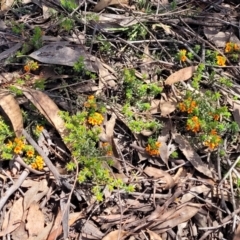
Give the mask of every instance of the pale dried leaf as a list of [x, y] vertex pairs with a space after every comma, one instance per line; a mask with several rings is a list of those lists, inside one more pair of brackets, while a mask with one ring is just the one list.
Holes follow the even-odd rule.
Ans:
[[129, 1], [127, 0], [100, 0], [94, 8], [93, 10], [94, 12], [98, 12], [107, 7], [107, 6], [114, 5], [128, 5]]
[[160, 155], [161, 159], [165, 162], [163, 163], [167, 163], [166, 164], [169, 169], [168, 163], [169, 157], [176, 149], [175, 145], [169, 143], [167, 146], [166, 142], [164, 142], [157, 140], [160, 142], [161, 142], [160, 149], [159, 147]]
[[39, 186], [40, 185], [39, 182], [35, 184], [25, 193], [24, 197], [23, 208], [24, 206], [24, 211], [26, 211], [33, 202], [34, 200], [34, 198], [38, 192]]
[[159, 169], [152, 167], [146, 167], [144, 170], [145, 173], [149, 176], [155, 178], [153, 179], [158, 179], [160, 178], [163, 183], [163, 189], [166, 190], [172, 188], [175, 184], [174, 180], [173, 179], [170, 174], [160, 169]]
[[165, 30], [166, 35], [175, 35], [175, 33], [171, 30], [171, 26], [160, 23], [156, 24], [155, 23], [152, 27], [154, 30], [156, 27], [160, 27], [163, 28], [164, 32]]
[[187, 159], [189, 161], [190, 161], [194, 168], [206, 176], [213, 178], [213, 171], [204, 163], [200, 157], [194, 150], [191, 146], [189, 142], [182, 136], [178, 134], [173, 133], [173, 138], [178, 145], [179, 145], [179, 149], [180, 149]]
[[0, 83], [6, 83], [11, 82], [11, 81], [20, 77], [20, 74], [17, 72], [14, 72], [10, 73], [1, 73], [0, 76]]
[[32, 203], [35, 202], [39, 202], [47, 193], [49, 189], [48, 184], [46, 179], [41, 180], [43, 181], [33, 183], [31, 186], [31, 188], [25, 193], [23, 205], [24, 206], [24, 210], [27, 210]]
[[148, 137], [152, 136], [155, 131], [152, 131], [150, 130], [145, 129], [140, 132], [143, 136]]
[[166, 232], [169, 229], [171, 229], [176, 226], [182, 223], [187, 221], [193, 217], [199, 210], [202, 206], [202, 204], [198, 204], [192, 203], [190, 204], [178, 207], [175, 212], [171, 215], [168, 217], [171, 219], [165, 219], [167, 220], [153, 228], [155, 229], [160, 233]]
[[21, 197], [16, 201], [15, 201], [11, 209], [10, 215], [9, 218], [8, 226], [14, 225], [17, 222], [21, 221], [23, 216], [24, 211], [23, 210], [23, 197]]
[[113, 113], [112, 112], [111, 118], [105, 123], [106, 133], [107, 136], [109, 140], [111, 140], [113, 136], [114, 132], [114, 128], [116, 123], [117, 116]]
[[26, 230], [25, 229], [25, 223], [23, 222], [21, 222], [19, 227], [13, 231], [13, 233], [11, 235], [12, 239], [15, 240], [24, 239], [28, 239], [28, 235]]
[[23, 127], [23, 119], [21, 110], [18, 103], [15, 99], [12, 94], [2, 93], [0, 95], [0, 105], [6, 114], [9, 118], [11, 122], [15, 133], [17, 137], [20, 137], [22, 133]]
[[234, 234], [233, 240], [240, 240], [240, 224], [239, 224]]
[[240, 101], [235, 100], [234, 102], [233, 100], [233, 115], [234, 119], [237, 123], [240, 128]]
[[[62, 216], [61, 211], [60, 211], [55, 221], [54, 226], [52, 229], [51, 233], [47, 239], [50, 240], [54, 240], [61, 234], [62, 234], [63, 229], [61, 224]], [[68, 226], [70, 226], [72, 225], [78, 220], [85, 217], [85, 215], [81, 212], [74, 212], [69, 214]]]
[[66, 130], [64, 121], [63, 120], [59, 115], [59, 109], [57, 106], [49, 96], [42, 92], [33, 89], [25, 88], [22, 87], [23, 93], [32, 103], [49, 122], [49, 123], [53, 125], [59, 133], [63, 139], [65, 135], [67, 130]]
[[141, 72], [142, 74], [145, 78], [146, 79], [150, 78], [149, 77], [149, 63], [151, 63], [153, 61], [151, 57], [150, 56], [149, 48], [148, 45], [145, 45], [144, 48], [144, 52], [142, 58], [142, 62], [143, 62], [140, 67], [141, 68]]
[[169, 115], [170, 114], [175, 111], [177, 104], [177, 102], [174, 102], [174, 101], [170, 99], [167, 101], [166, 102], [163, 98], [162, 100], [161, 98], [160, 103], [161, 116], [165, 117]]
[[4, 217], [3, 222], [1, 228], [3, 232], [6, 228], [7, 229], [9, 221], [9, 215], [10, 217], [11, 208], [10, 210], [6, 212]]
[[150, 239], [148, 240], [162, 240], [162, 238], [156, 233], [148, 229], [147, 230], [148, 234], [150, 235]]
[[112, 88], [114, 88], [117, 84], [115, 80], [116, 80], [116, 77], [112, 74], [110, 73], [108, 69], [103, 66], [105, 65], [99, 65], [99, 89], [103, 89], [101, 88], [106, 87], [108, 86]]
[[10, 233], [12, 232], [20, 226], [20, 222], [19, 221], [16, 223], [14, 223], [10, 225], [4, 230], [0, 232], [0, 237], [5, 236]]
[[129, 233], [125, 231], [116, 230], [114, 231], [113, 231], [109, 233], [104, 237], [103, 236], [102, 240], [117, 240], [122, 239], [120, 240], [124, 239], [124, 237]]
[[153, 99], [152, 98], [151, 103], [150, 113], [153, 114], [159, 113], [160, 109], [159, 107], [160, 103], [160, 100], [158, 99]]
[[[34, 239], [35, 236], [39, 236], [37, 235], [43, 230], [44, 226], [44, 215], [42, 212], [39, 208], [39, 204], [35, 202], [34, 202], [30, 205], [27, 217], [27, 221], [26, 228], [28, 231], [29, 235], [29, 239]], [[37, 225], [36, 223], [37, 220]]]
[[213, 27], [206, 27], [205, 25], [204, 29], [204, 33], [208, 40], [209, 40], [214, 43], [217, 47], [224, 47], [226, 43], [227, 41], [228, 43], [231, 34], [232, 33], [228, 31], [222, 32], [220, 32], [217, 28]]
[[10, 10], [14, 2], [14, 0], [1, 0], [1, 10], [3, 11]]
[[180, 81], [185, 81], [191, 78], [196, 70], [197, 70], [198, 66], [192, 66], [188, 67], [181, 69], [178, 71], [170, 75], [165, 81], [165, 85], [171, 85]]
[[210, 192], [208, 191], [212, 188], [210, 188], [205, 185], [201, 185], [199, 186], [190, 187], [192, 188], [190, 190], [191, 192], [184, 194], [181, 200], [181, 203], [184, 203], [189, 201], [195, 197], [193, 194], [190, 193], [192, 192], [197, 195], [205, 192]]
[[34, 240], [46, 240], [50, 232], [53, 225], [53, 221], [49, 223], [46, 225], [47, 226], [43, 228], [39, 235], [34, 238]]

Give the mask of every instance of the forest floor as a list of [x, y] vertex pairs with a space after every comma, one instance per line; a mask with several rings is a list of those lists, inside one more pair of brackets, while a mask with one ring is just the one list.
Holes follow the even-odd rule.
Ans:
[[25, 0], [17, 1], [7, 0], [1, 2], [0, 29], [1, 45], [0, 104], [1, 108], [0, 123], [0, 190], [0, 236], [4, 239], [22, 240], [85, 239], [93, 240], [142, 239], [161, 240], [188, 239], [240, 239], [240, 156], [239, 134], [240, 118], [240, 24], [240, 2], [228, 0], [224, 1], [166, 0], [104, 0], [97, 2], [90, 0], [83, 1], [65, 0]]

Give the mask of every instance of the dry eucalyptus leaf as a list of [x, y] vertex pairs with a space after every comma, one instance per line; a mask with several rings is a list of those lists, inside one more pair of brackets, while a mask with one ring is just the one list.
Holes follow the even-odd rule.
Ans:
[[11, 210], [9, 218], [8, 226], [14, 225], [16, 222], [20, 222], [22, 219], [24, 211], [23, 210], [23, 197], [20, 197], [19, 199], [14, 202], [12, 208], [11, 206]]
[[163, 98], [162, 100], [161, 98], [160, 103], [161, 116], [165, 117], [169, 115], [170, 114], [175, 111], [177, 104], [177, 102], [174, 102], [174, 101], [170, 99], [166, 101]]
[[160, 233], [166, 232], [168, 229], [172, 229], [173, 227], [177, 226], [182, 223], [187, 221], [193, 217], [199, 210], [202, 206], [202, 204], [189, 203], [188, 205], [181, 206], [176, 209], [173, 214], [168, 217], [171, 219], [167, 219], [163, 222], [155, 227], [154, 226], [154, 230], [157, 230], [159, 234]]
[[147, 167], [144, 169], [144, 173], [145, 173], [149, 176], [154, 178], [155, 179], [161, 179], [161, 180], [163, 183], [163, 189], [166, 190], [171, 188], [175, 185], [175, 181], [174, 180], [169, 173], [166, 172], [160, 169], [155, 168], [151, 167]]
[[162, 240], [162, 238], [156, 233], [148, 229], [147, 230], [147, 231], [150, 236], [150, 240]]
[[23, 93], [32, 103], [49, 122], [51, 124], [54, 126], [61, 136], [63, 138], [65, 137], [66, 131], [65, 124], [63, 120], [59, 115], [59, 109], [57, 106], [49, 96], [42, 92], [28, 88], [21, 87], [20, 89], [24, 92]]
[[160, 109], [159, 110], [160, 100], [158, 99], [153, 99], [152, 98], [151, 103], [150, 113], [153, 114], [159, 113]]
[[26, 230], [25, 229], [25, 224], [23, 221], [19, 224], [21, 225], [14, 231], [13, 232], [11, 235], [12, 240], [27, 239], [28, 239], [28, 234]]
[[[32, 202], [30, 206], [27, 217], [27, 221], [26, 228], [27, 229], [29, 234], [29, 238], [34, 239], [34, 237], [39, 235], [44, 227], [44, 215], [40, 209], [39, 208], [39, 204], [35, 202]], [[36, 222], [37, 220], [37, 224]]]
[[46, 45], [38, 50], [30, 54], [29, 57], [30, 57], [42, 63], [55, 64], [67, 66], [72, 66], [78, 61], [80, 57], [84, 57], [83, 58], [84, 67], [88, 70], [92, 72], [98, 72], [99, 68], [100, 61], [96, 58], [88, 53], [86, 49], [80, 45], [72, 45], [67, 42], [55, 42], [57, 43], [52, 43], [48, 45]]
[[98, 12], [107, 7], [111, 5], [128, 5], [129, 1], [127, 0], [100, 0], [94, 8], [93, 10], [94, 12]]
[[23, 119], [21, 110], [18, 103], [15, 99], [12, 94], [4, 92], [0, 93], [0, 105], [10, 120], [12, 124], [14, 131], [17, 137], [20, 137], [22, 133], [23, 127]]
[[165, 85], [171, 85], [180, 81], [185, 81], [191, 78], [196, 70], [197, 70], [198, 66], [192, 66], [188, 67], [181, 69], [178, 71], [170, 75], [165, 81]]
[[213, 173], [209, 168], [202, 160], [200, 157], [194, 150], [191, 146], [189, 142], [184, 137], [179, 134], [173, 133], [173, 138], [175, 142], [179, 145], [179, 149], [180, 149], [187, 159], [192, 164], [194, 168], [206, 176], [210, 177], [208, 178], [213, 178]]
[[239, 224], [234, 234], [233, 240], [240, 240], [240, 224]]
[[116, 78], [113, 74], [112, 75], [109, 71], [105, 66], [106, 65], [99, 65], [99, 92], [103, 87], [107, 87], [108, 86], [112, 88], [116, 87], [117, 84], [115, 80], [116, 80]]
[[183, 196], [181, 200], [181, 203], [184, 203], [189, 201], [195, 197], [191, 192], [192, 192], [196, 194], [196, 195], [206, 192], [208, 192], [212, 189], [210, 188], [205, 185], [199, 185], [201, 186], [197, 186], [191, 187], [190, 191], [192, 191], [183, 195]]
[[1, 10], [3, 11], [10, 10], [14, 2], [14, 0], [1, 0]]
[[228, 43], [231, 34], [232, 33], [228, 31], [222, 32], [217, 29], [218, 28], [212, 27], [206, 27], [205, 25], [204, 29], [204, 33], [208, 40], [212, 42], [218, 47], [224, 47], [226, 43], [227, 41]]
[[17, 72], [13, 72], [11, 73], [0, 73], [0, 83], [6, 83], [11, 82], [11, 81], [20, 77], [20, 74]]
[[124, 239], [124, 235], [125, 236], [129, 233], [125, 231], [116, 230], [114, 231], [113, 231], [109, 233], [104, 237], [103, 236], [102, 240], [116, 240], [120, 239], [122, 240]]

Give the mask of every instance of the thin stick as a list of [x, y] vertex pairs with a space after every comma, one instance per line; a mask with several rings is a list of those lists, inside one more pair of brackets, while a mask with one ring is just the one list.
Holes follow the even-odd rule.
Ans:
[[1, 210], [7, 201], [10, 196], [21, 186], [23, 182], [26, 178], [28, 175], [30, 171], [27, 169], [25, 169], [22, 173], [18, 179], [5, 193], [1, 198], [0, 201], [0, 212]]

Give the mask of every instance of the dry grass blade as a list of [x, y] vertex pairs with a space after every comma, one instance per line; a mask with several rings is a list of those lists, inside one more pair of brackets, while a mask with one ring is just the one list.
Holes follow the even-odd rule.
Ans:
[[12, 94], [3, 92], [3, 93], [0, 94], [0, 105], [4, 111], [7, 115], [11, 122], [15, 133], [17, 137], [20, 137], [22, 132], [23, 126], [23, 119], [21, 110], [18, 103], [15, 99]]

